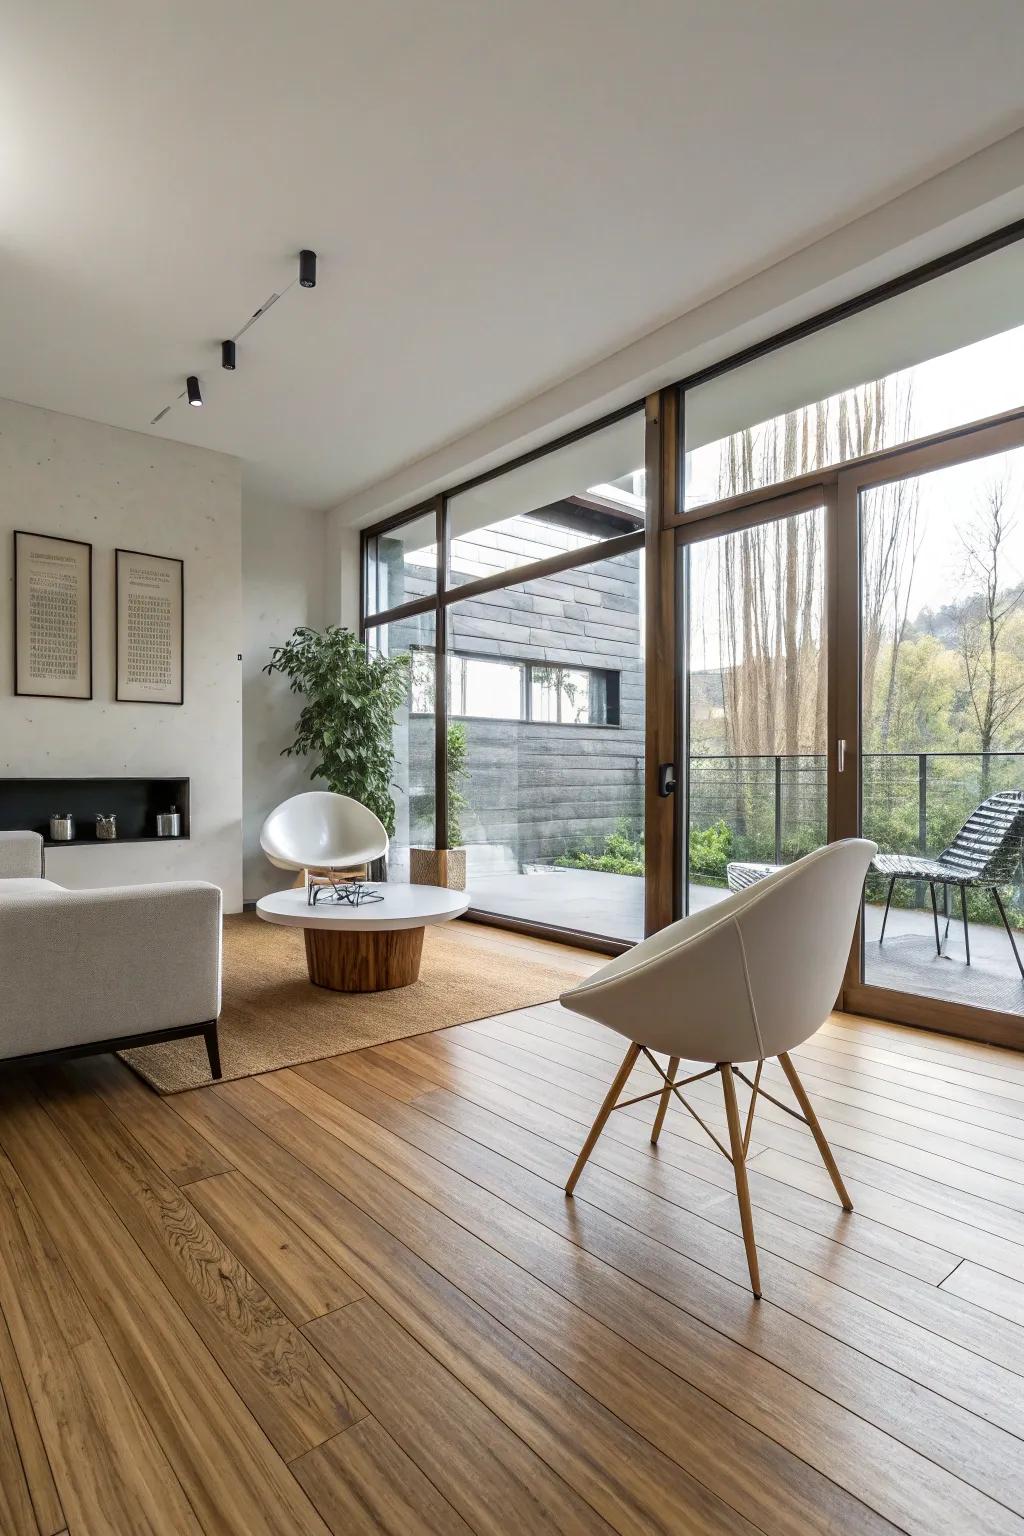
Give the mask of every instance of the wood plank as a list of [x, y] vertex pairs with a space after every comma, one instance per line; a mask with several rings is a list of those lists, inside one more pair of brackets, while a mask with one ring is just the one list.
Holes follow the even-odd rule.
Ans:
[[[448, 1253], [431, 1249], [432, 1263], [392, 1234], [385, 1218], [398, 1186], [384, 1187], [373, 1165], [358, 1157], [356, 1180], [337, 1186], [336, 1143], [261, 1085], [248, 1081], [176, 1096], [175, 1103], [213, 1141], [230, 1145], [241, 1169], [252, 1159], [270, 1196], [319, 1239], [373, 1299], [530, 1447], [535, 1459], [533, 1478], [555, 1479], [568, 1529], [578, 1528], [587, 1504], [618, 1530], [653, 1536], [688, 1521], [695, 1532], [749, 1532], [750, 1523], [597, 1403], [435, 1266], [447, 1262]], [[487, 1272], [499, 1261], [489, 1248], [446, 1221], [443, 1248], [470, 1242], [478, 1264]], [[508, 1290], [508, 1267], [501, 1262], [494, 1282]], [[331, 1317], [344, 1318], [365, 1304], [356, 1303]], [[529, 1278], [516, 1270], [513, 1283], [522, 1287]], [[376, 1418], [383, 1416], [375, 1399], [367, 1405]], [[320, 1339], [319, 1324], [309, 1324], [310, 1337]]]
[[[1024, 1246], [958, 1217], [855, 1177], [854, 1199], [857, 1212], [910, 1236], [946, 1249], [1012, 1278], [1024, 1281]], [[823, 1168], [770, 1149], [759, 1154], [750, 1167], [750, 1174], [777, 1181], [788, 1189], [796, 1189], [827, 1200], [831, 1186]]]
[[977, 1052], [968, 1057], [951, 1049], [939, 1049], [930, 1037], [914, 1039], [911, 1031], [895, 1040], [882, 1025], [870, 1033], [844, 1028], [826, 1020], [816, 1037], [833, 1041], [833, 1048], [878, 1061], [887, 1061], [952, 1082], [965, 1082], [967, 1086], [988, 1086], [970, 1082], [971, 1077], [990, 1078], [997, 1085], [990, 1090], [1001, 1094], [1010, 1089], [1012, 1096], [1024, 1100], [1024, 1058], [1020, 1053], [1003, 1048], [991, 1048], [1002, 1052], [998, 1055], [988, 1055]]
[[155, 1270], [281, 1456], [288, 1461], [364, 1416], [366, 1411], [226, 1246], [176, 1185], [163, 1175], [101, 1101], [90, 1093], [81, 1093], [64, 1073], [46, 1072], [46, 1108]]
[[1024, 1281], [1014, 1280], [965, 1260], [943, 1283], [943, 1290], [975, 1304], [1024, 1329]]
[[[50, 1463], [62, 1508], [77, 1536], [108, 1536], [111, 1529], [173, 1536], [201, 1536], [200, 1528], [153, 1432], [116, 1367], [12, 1163], [0, 1153], [0, 1299]], [[8, 1116], [2, 1126], [6, 1138]]]
[[6, 1320], [0, 1310], [0, 1389], [3, 1393], [21, 1460], [39, 1532], [44, 1536], [51, 1536], [64, 1526], [64, 1517], [35, 1415]]
[[[919, 1153], [830, 1120], [822, 1122], [827, 1136], [845, 1150], [844, 1173], [898, 1192], [1014, 1241], [1024, 1243], [1024, 1188], [1010, 1180], [978, 1172], [936, 1155]], [[491, 1019], [455, 1027], [456, 1038], [500, 1040], [536, 1058], [538, 1075], [555, 1066], [572, 1081], [583, 1078], [607, 1091], [608, 1072], [597, 1059], [539, 1035], [528, 1035]], [[815, 1164], [819, 1157], [813, 1140], [799, 1127], [790, 1128], [783, 1113], [768, 1107], [756, 1119], [750, 1155], [755, 1160], [764, 1144]], [[721, 1123], [715, 1086], [695, 1084], [690, 1091], [695, 1101], [711, 1104], [715, 1123]], [[640, 1093], [659, 1080], [650, 1067], [636, 1072]], [[680, 1116], [674, 1116], [668, 1127], [674, 1129]], [[642, 1111], [647, 1107], [639, 1104], [633, 1111]]]
[[[857, 1224], [845, 1222], [833, 1196], [802, 1198], [791, 1186], [783, 1190], [773, 1178], [758, 1176], [756, 1162], [748, 1169], [751, 1197], [762, 1224], [764, 1211], [775, 1219], [796, 1224], [937, 1284], [960, 1261], [957, 1253], [892, 1230], [892, 1226], [866, 1219], [861, 1210]], [[471, 1049], [456, 1043], [451, 1030], [377, 1048], [384, 1057], [419, 1064], [426, 1073], [434, 1053], [456, 1066], [461, 1078], [475, 1090], [481, 1079], [507, 1086], [524, 1098], [570, 1116], [581, 1124], [580, 1143], [599, 1106], [601, 1095], [588, 1088], [573, 1093], [520, 1066], [522, 1056], [500, 1042], [477, 1041]], [[679, 1139], [664, 1133], [658, 1145], [657, 1163], [684, 1170], [694, 1182], [688, 1209], [699, 1196], [706, 1205], [735, 1194], [731, 1172], [701, 1134], [700, 1144], [679, 1148]], [[597, 1150], [609, 1139], [649, 1151], [650, 1123], [626, 1109], [612, 1115]]]
[[[912, 1130], [882, 1117], [832, 1105], [814, 1092], [813, 1099], [824, 1132], [834, 1147], [854, 1150], [1024, 1213], [1024, 1140], [1011, 1143], [1015, 1152], [961, 1147], [937, 1115], [930, 1129]], [[493, 1038], [505, 1039], [543, 1058], [556, 1060], [603, 1082], [621, 1058], [615, 1035], [605, 1039], [582, 1037], [542, 1019], [524, 1018], [515, 1030], [492, 1019], [473, 1026]], [[763, 1098], [757, 1107], [751, 1156], [765, 1144], [812, 1162], [819, 1156], [812, 1138], [782, 1110]], [[685, 1093], [702, 1115], [722, 1135], [725, 1131], [720, 1085], [711, 1079], [690, 1085]], [[780, 1067], [768, 1063], [762, 1081], [766, 1090], [792, 1103], [792, 1095]], [[667, 1125], [677, 1131], [686, 1114], [674, 1103]], [[635, 1075], [644, 1081], [640, 1091], [659, 1080], [651, 1068]], [[682, 1063], [681, 1073], [702, 1070], [702, 1063]]]
[[166, 1102], [114, 1055], [82, 1059], [68, 1069], [72, 1081], [83, 1088], [88, 1087], [104, 1101], [156, 1165], [177, 1184], [181, 1185], [229, 1171], [230, 1165], [189, 1126], [173, 1113]]
[[900, 1065], [898, 1058], [880, 1060], [877, 1055], [840, 1049], [837, 1042], [815, 1036], [792, 1053], [802, 1074], [804, 1062], [856, 1072], [861, 1078], [916, 1091], [922, 1091], [956, 1105], [975, 1107], [998, 1114], [1005, 1120], [1024, 1120], [1024, 1104], [1014, 1096], [993, 1092], [994, 1080], [974, 1077], [966, 1073], [961, 1074], [962, 1081], [950, 1081], [941, 1073], [925, 1073], [919, 1070], [920, 1063]]
[[[335, 1536], [472, 1536], [471, 1528], [376, 1419], [367, 1418], [295, 1461], [291, 1468]], [[432, 1459], [440, 1455], [437, 1396], [427, 1404], [424, 1419], [432, 1429]], [[463, 1436], [458, 1433], [444, 1449], [444, 1470], [451, 1476], [453, 1460], [466, 1455]], [[394, 1333], [378, 1310], [377, 1321], [391, 1347], [381, 1358], [388, 1360], [396, 1355]], [[375, 1390], [380, 1359], [371, 1363], [370, 1384]], [[340, 1352], [350, 1369], [355, 1369], [351, 1353], [343, 1344]], [[407, 1335], [397, 1343], [408, 1352], [413, 1346]], [[333, 1331], [325, 1340], [326, 1348], [341, 1333]], [[360, 1315], [360, 1325], [373, 1306], [370, 1302]], [[475, 1469], [467, 1466], [464, 1471], [475, 1481]], [[451, 1392], [454, 1382], [449, 1376], [445, 1384]]]
[[[757, 1237], [761, 1253], [774, 1253], [813, 1273], [1001, 1366], [1024, 1376], [1024, 1334], [972, 1303], [947, 1295], [946, 1291], [768, 1213], [757, 1212]], [[711, 1203], [693, 1200], [694, 1179], [660, 1164], [653, 1169], [650, 1149], [634, 1149], [603, 1137], [592, 1155], [589, 1178], [579, 1195], [666, 1244], [707, 1263], [720, 1252], [706, 1223], [740, 1236], [739, 1214], [734, 1202], [723, 1198]], [[414, 1107], [530, 1168], [552, 1176], [533, 1139], [539, 1137], [574, 1153], [580, 1132], [574, 1122], [477, 1078], [469, 1088], [465, 1078], [437, 1061], [437, 1089], [416, 1099]], [[738, 1272], [738, 1253], [734, 1249], [732, 1273]], [[347, 1057], [336, 1063], [347, 1071]], [[688, 1217], [700, 1217], [696, 1226]]]
[[[465, 1138], [432, 1124], [418, 1111], [345, 1078], [342, 1061], [315, 1063], [272, 1079], [278, 1091], [320, 1125], [395, 1177], [415, 1184], [419, 1193], [511, 1257], [558, 1290], [568, 1283], [577, 1298], [585, 1288], [591, 1315], [611, 1297], [622, 1297], [611, 1324], [619, 1333], [634, 1328], [640, 1298], [622, 1277], [628, 1273], [666, 1299], [742, 1343], [750, 1331], [750, 1303], [741, 1290], [745, 1276], [741, 1245], [731, 1238], [718, 1239], [733, 1246], [730, 1266], [736, 1285], [724, 1292], [703, 1267], [640, 1239], [619, 1223], [587, 1211], [587, 1254], [569, 1261], [565, 1243], [548, 1229], [568, 1236], [582, 1218], [560, 1195], [567, 1159], [555, 1155], [549, 1184]], [[985, 1363], [858, 1298], [835, 1296], [834, 1288], [778, 1261], [770, 1268], [788, 1314], [770, 1306], [757, 1309], [758, 1354], [867, 1417], [908, 1446], [1012, 1507], [1013, 1495], [1000, 1470], [1015, 1453], [1013, 1436], [1024, 1434], [1024, 1409], [1018, 1376]], [[663, 1362], [680, 1325], [678, 1314], [661, 1308], [656, 1333]], [[994, 1434], [972, 1414], [990, 1415], [1007, 1432]], [[939, 1390], [917, 1390], [909, 1372]], [[331, 1082], [337, 1100], [309, 1080]], [[830, 1330], [834, 1341], [827, 1344], [813, 1324]], [[577, 1321], [572, 1335], [579, 1344], [586, 1332]], [[797, 1307], [814, 1320], [810, 1327], [797, 1318]], [[939, 1392], [952, 1395], [968, 1412], [954, 1407]], [[643, 1297], [648, 1313], [656, 1309], [653, 1296]], [[461, 1165], [465, 1178], [438, 1159]], [[855, 1348], [843, 1344], [842, 1327]], [[721, 1351], [718, 1369], [729, 1369]], [[894, 1371], [875, 1363], [893, 1361]], [[519, 1211], [537, 1219], [519, 1220]], [[874, 1477], [882, 1475], [875, 1457]]]
[[0, 1530], [7, 1536], [39, 1536], [33, 1504], [14, 1429], [3, 1388], [0, 1382]]
[[312, 1239], [240, 1173], [229, 1172], [184, 1187], [184, 1192], [222, 1239], [228, 1249], [296, 1324], [301, 1324], [357, 1300], [365, 1293]]
[[[964, 1520], [1006, 1518], [996, 1505], [770, 1362], [723, 1338], [728, 1326], [749, 1338], [753, 1303], [746, 1287], [717, 1285], [699, 1265], [686, 1266], [691, 1293], [702, 1287], [719, 1326], [713, 1329], [691, 1315], [692, 1297], [680, 1295], [678, 1308], [567, 1243], [465, 1179], [454, 1179], [361, 1116], [345, 1116], [342, 1107], [313, 1103], [308, 1086], [302, 1095], [308, 1108], [331, 1123], [331, 1133], [297, 1110], [283, 1110], [268, 1122], [276, 1139], [286, 1139], [326, 1178], [366, 1200], [381, 1220], [435, 1260], [468, 1296], [485, 1297], [490, 1312], [632, 1425], [714, 1486], [729, 1476], [729, 1501], [754, 1499], [761, 1525], [774, 1530], [786, 1515], [804, 1530], [845, 1524], [834, 1503], [855, 1480], [875, 1512], [884, 1498], [899, 1512], [880, 1511], [901, 1528], [923, 1531], [949, 1500], [967, 1499]], [[840, 1484], [826, 1497], [827, 1482], [808, 1488], [806, 1470], [776, 1458], [764, 1489], [752, 1484], [738, 1425], [713, 1407], [726, 1389], [737, 1394], [746, 1418], [775, 1429], [775, 1436], [797, 1442], [800, 1459]], [[950, 1410], [957, 1430], [946, 1434], [944, 1455], [962, 1461], [961, 1435], [967, 1435], [984, 1471], [970, 1470], [1016, 1498], [1006, 1474], [1006, 1440], [1000, 1432], [986, 1452], [968, 1415]], [[407, 1163], [421, 1198], [411, 1200], [389, 1179], [367, 1164], [392, 1156]], [[857, 1385], [833, 1350], [825, 1376], [830, 1393]], [[447, 1183], [461, 1232], [439, 1211], [423, 1207]], [[548, 1192], [563, 1221], [593, 1220], [583, 1204], [568, 1206], [560, 1192]], [[904, 1432], [928, 1438], [929, 1450], [942, 1452], [942, 1437], [908, 1415]], [[852, 1360], [873, 1413], [879, 1395], [869, 1366]], [[680, 1412], [680, 1392], [702, 1366], [703, 1402], [688, 1394], [686, 1412]], [[654, 1245], [637, 1240], [641, 1274], [662, 1261]], [[222, 1091], [252, 1109], [252, 1084], [235, 1084]], [[755, 1308], [759, 1350], [765, 1327], [777, 1322], [768, 1308]], [[600, 1322], [591, 1314], [610, 1293], [612, 1309]], [[906, 1462], [890, 1483], [881, 1473], [893, 1460]], [[274, 1081], [294, 1092], [298, 1075], [280, 1073]], [[771, 1454], [763, 1438], [754, 1458], [764, 1467]], [[890, 1378], [889, 1391], [914, 1392], [909, 1385]], [[929, 1427], [942, 1405], [932, 1401], [925, 1417]], [[870, 1518], [863, 1509], [850, 1518], [855, 1525]], [[915, 1488], [912, 1502], [903, 1495], [908, 1479]], [[632, 1353], [626, 1344], [644, 1348], [647, 1360]], [[636, 1328], [643, 1330], [643, 1346], [633, 1342]], [[703, 1425], [707, 1439], [695, 1436], [694, 1425]], [[723, 1458], [724, 1444], [732, 1446], [733, 1458]], [[576, 1305], [565, 1306], [566, 1286]], [[483, 1251], [467, 1232], [486, 1241]]]
[[[91, 1530], [112, 1536], [113, 1525], [89, 1526], [77, 1514], [79, 1482], [107, 1464], [102, 1451], [94, 1457], [87, 1450], [88, 1407], [59, 1398], [52, 1387], [34, 1392], [33, 1381], [57, 1382], [54, 1338], [67, 1348], [67, 1329], [83, 1316], [99, 1330], [184, 1489], [203, 1529], [236, 1536], [328, 1536], [325, 1526], [220, 1369], [41, 1106], [27, 1095], [8, 1095], [0, 1104], [0, 1138], [48, 1235], [18, 1257], [0, 1294], [30, 1390], [65, 1510], [76, 1536]], [[27, 1348], [19, 1335], [25, 1299], [38, 1294], [22, 1286], [23, 1271], [45, 1278], [47, 1306], [31, 1335], [39, 1339], [41, 1369], [37, 1377], [29, 1372]], [[73, 1439], [69, 1471], [62, 1477], [55, 1449], [58, 1430]], [[0, 1254], [13, 1223], [0, 1220]], [[137, 1475], [130, 1462], [123, 1475], [129, 1489]], [[143, 1522], [121, 1526], [125, 1533], [148, 1529]], [[91, 1319], [78, 1298], [79, 1291], [88, 1303]], [[13, 1289], [17, 1311], [7, 1305]], [[78, 1308], [64, 1294], [70, 1289]]]

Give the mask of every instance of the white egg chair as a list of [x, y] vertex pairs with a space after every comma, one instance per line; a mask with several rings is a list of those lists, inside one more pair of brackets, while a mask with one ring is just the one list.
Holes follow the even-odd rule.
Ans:
[[[375, 862], [386, 858], [389, 848], [389, 838], [384, 826], [374, 813], [353, 798], [327, 791], [310, 791], [294, 796], [274, 809], [263, 824], [259, 838], [263, 852], [274, 866], [287, 870], [304, 872], [311, 899], [315, 900], [319, 887], [309, 879], [309, 871], [352, 871], [365, 866], [368, 870]], [[336, 884], [335, 894], [342, 888]]]
[[[565, 1190], [570, 1195], [641, 1054], [663, 1079], [663, 1086], [623, 1102], [658, 1099], [651, 1141], [656, 1144], [674, 1094], [733, 1166], [751, 1285], [756, 1298], [762, 1294], [745, 1164], [758, 1094], [805, 1122], [811, 1132], [845, 1211], [854, 1207], [789, 1053], [815, 1032], [831, 1013], [842, 983], [866, 874], [878, 848], [866, 839], [850, 839], [828, 845], [693, 916], [672, 924], [623, 954], [560, 997], [563, 1006], [625, 1035], [631, 1044], [573, 1168]], [[687, 1084], [717, 1073], [721, 1076], [729, 1144], [727, 1149], [679, 1090]], [[764, 1060], [777, 1056], [800, 1110], [774, 1098], [760, 1086]], [[745, 1124], [741, 1125], [735, 1082], [737, 1075], [752, 1089]], [[677, 1079], [680, 1061], [713, 1064]], [[751, 1080], [736, 1063], [757, 1063]], [[652, 1053], [669, 1056], [667, 1072]]]

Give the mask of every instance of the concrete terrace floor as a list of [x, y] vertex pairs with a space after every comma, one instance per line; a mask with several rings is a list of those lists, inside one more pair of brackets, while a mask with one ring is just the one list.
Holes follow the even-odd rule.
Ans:
[[[865, 944], [865, 980], [871, 984], [1001, 1011], [1024, 1014], [1024, 987], [1004, 929], [971, 921], [971, 966], [966, 966], [962, 924], [956, 897], [956, 915], [951, 921], [941, 958], [936, 955], [931, 914], [919, 910], [891, 909], [883, 948], [877, 944], [883, 908], [867, 906]], [[515, 918], [572, 929], [601, 936], [636, 941], [643, 933], [643, 880], [591, 871], [550, 869], [539, 873], [470, 875], [469, 894], [474, 908]], [[691, 886], [691, 911], [703, 910], [729, 894], [716, 887]], [[1024, 959], [1024, 934], [1016, 935]], [[940, 937], [945, 926], [940, 918]]]

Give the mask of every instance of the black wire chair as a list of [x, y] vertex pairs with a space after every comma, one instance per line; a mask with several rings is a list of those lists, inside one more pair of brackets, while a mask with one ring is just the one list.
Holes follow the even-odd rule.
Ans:
[[[879, 943], [883, 941], [894, 885], [901, 878], [929, 883], [937, 952], [939, 956], [949, 928], [948, 892], [951, 885], [959, 888], [967, 964], [971, 964], [967, 904], [967, 889], [991, 889], [1023, 981], [1024, 968], [998, 887], [1015, 883], [1020, 876], [1022, 851], [1024, 844], [1024, 791], [1014, 790], [991, 795], [970, 815], [949, 846], [934, 859], [913, 855], [877, 854], [872, 862], [871, 870], [890, 879]], [[940, 940], [935, 886], [942, 884], [947, 928]]]

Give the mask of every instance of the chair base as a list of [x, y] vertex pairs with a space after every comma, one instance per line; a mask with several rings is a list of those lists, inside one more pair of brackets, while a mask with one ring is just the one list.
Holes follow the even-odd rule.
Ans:
[[[658, 1104], [651, 1141], [657, 1143], [673, 1093], [732, 1165], [751, 1288], [755, 1299], [762, 1299], [759, 1266], [746, 1166], [757, 1097], [761, 1095], [809, 1127], [844, 1210], [851, 1213], [854, 1206], [822, 1129], [788, 1052], [777, 1057], [799, 1106], [799, 1111], [780, 1101], [760, 1086], [763, 1063], [759, 1061], [754, 1079], [749, 1079], [735, 1063], [721, 1063], [680, 1080], [676, 1078], [680, 1058], [672, 1056], [666, 1073], [647, 1047], [631, 1043], [573, 1167], [565, 1187], [566, 1196], [572, 1196], [579, 1179], [612, 1111], [656, 1097]], [[679, 1090], [682, 1086], [717, 1073], [721, 1078], [730, 1145], [728, 1150]], [[664, 1079], [664, 1087], [622, 1101], [619, 1097], [642, 1053]], [[735, 1084], [737, 1075], [752, 1089], [745, 1126], [741, 1122]]]

